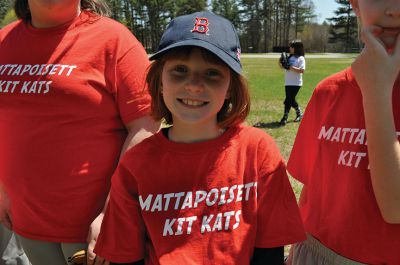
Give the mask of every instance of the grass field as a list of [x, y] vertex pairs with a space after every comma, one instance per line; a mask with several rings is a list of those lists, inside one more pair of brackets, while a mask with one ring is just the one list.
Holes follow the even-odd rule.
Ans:
[[[247, 78], [249, 82], [252, 101], [251, 111], [246, 123], [263, 129], [273, 137], [277, 143], [285, 160], [287, 161], [296, 135], [299, 123], [289, 122], [284, 128], [277, 125], [283, 114], [283, 101], [285, 96], [284, 87], [284, 71], [278, 67], [277, 59], [265, 58], [242, 58], [242, 62], [244, 70], [244, 74]], [[307, 68], [303, 78], [304, 83], [298, 94], [297, 99], [302, 109], [304, 110], [309, 100], [316, 85], [324, 78], [349, 66], [353, 60], [352, 58], [329, 59], [321, 58], [306, 58]], [[292, 179], [291, 180], [296, 196], [299, 196], [301, 185]], [[296, 117], [293, 108], [289, 116], [289, 121], [291, 121]]]

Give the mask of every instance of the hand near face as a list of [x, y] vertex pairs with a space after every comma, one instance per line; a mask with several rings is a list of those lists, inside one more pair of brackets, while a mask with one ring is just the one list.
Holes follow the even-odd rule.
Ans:
[[[353, 72], [364, 97], [373, 97], [386, 96], [390, 97], [392, 93], [394, 83], [399, 74], [400, 70], [400, 31], [396, 34], [392, 32], [392, 47], [387, 47], [386, 43], [388, 34], [383, 28], [376, 26], [368, 26], [363, 29], [360, 36], [365, 44], [365, 47], [362, 52], [357, 58], [352, 65]], [[382, 36], [386, 37], [383, 42]]]

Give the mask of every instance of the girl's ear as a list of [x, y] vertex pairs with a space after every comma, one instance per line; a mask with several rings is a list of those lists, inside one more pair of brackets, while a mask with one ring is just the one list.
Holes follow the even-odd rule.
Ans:
[[230, 85], [226, 93], [225, 98], [226, 99], [230, 99], [231, 97], [231, 93], [232, 89], [231, 85]]
[[230, 72], [230, 83], [227, 91], [225, 97], [225, 99], [230, 99], [231, 97], [231, 90], [232, 92], [233, 88], [232, 82], [233, 84], [232, 77], [232, 72]]
[[225, 99], [229, 99], [231, 97], [230, 93], [230, 89], [229, 89], [226, 94]]
[[352, 6], [352, 8], [354, 12], [357, 16], [358, 17], [360, 17], [359, 7], [358, 2], [358, 0], [350, 0], [350, 2]]

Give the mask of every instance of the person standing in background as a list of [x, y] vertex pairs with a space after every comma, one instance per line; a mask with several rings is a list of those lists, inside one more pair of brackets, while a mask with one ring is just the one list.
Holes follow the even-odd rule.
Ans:
[[[3, 28], [0, 32], [0, 79], [2, 83], [0, 98], [0, 180], [4, 189], [1, 195], [0, 216], [2, 224], [13, 230], [33, 265], [66, 265], [68, 257], [76, 251], [88, 248], [88, 263], [93, 264], [94, 254], [92, 250], [98, 234], [110, 185], [110, 180], [121, 154], [130, 147], [158, 130], [160, 124], [149, 118], [150, 99], [145, 86], [145, 72], [149, 62], [144, 48], [124, 26], [104, 16], [108, 14], [108, 8], [103, 0], [15, 0], [15, 10], [19, 20]], [[5, 203], [8, 197], [10, 204]]]
[[303, 84], [303, 79], [302, 77], [306, 67], [305, 55], [303, 43], [300, 41], [296, 40], [291, 43], [289, 49], [290, 55], [288, 59], [288, 64], [285, 68], [280, 62], [281, 67], [286, 69], [285, 72], [285, 94], [286, 96], [284, 102], [284, 115], [280, 121], [280, 125], [283, 126], [288, 122], [288, 116], [291, 108], [293, 107], [296, 112], [296, 117], [293, 122], [299, 122], [302, 118], [302, 113], [298, 103], [296, 100], [296, 97], [300, 89]]

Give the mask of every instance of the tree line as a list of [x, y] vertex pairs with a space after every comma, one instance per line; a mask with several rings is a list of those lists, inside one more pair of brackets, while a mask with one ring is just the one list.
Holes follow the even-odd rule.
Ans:
[[[334, 0], [339, 4], [339, 8], [335, 11], [335, 16], [320, 24], [316, 22], [315, 6], [312, 0], [204, 0], [193, 1], [183, 0], [106, 0], [112, 11], [112, 17], [127, 26], [143, 44], [148, 52], [156, 51], [161, 35], [173, 17], [202, 10], [210, 10], [225, 17], [233, 22], [238, 31], [243, 52], [267, 52], [280, 51], [287, 46], [291, 40], [300, 39], [304, 42], [307, 51], [324, 52], [332, 51], [341, 52], [349, 52], [359, 48], [357, 33], [357, 22], [348, 0]], [[15, 18], [11, 10], [12, 0], [1, 0], [0, 5], [0, 28]]]
[[170, 20], [174, 17], [196, 11], [208, 9], [231, 20], [237, 29], [240, 37], [243, 52], [266, 52], [271, 51], [274, 47], [287, 46], [290, 40], [299, 36], [304, 30], [305, 25], [311, 23], [315, 17], [314, 12], [314, 3], [310, 0], [213, 0], [208, 3], [204, 0], [193, 1], [187, 0], [170, 1], [150, 0], [109, 0], [109, 4], [113, 11], [113, 18], [123, 22], [142, 42], [146, 48], [152, 51], [156, 50], [161, 35]]

